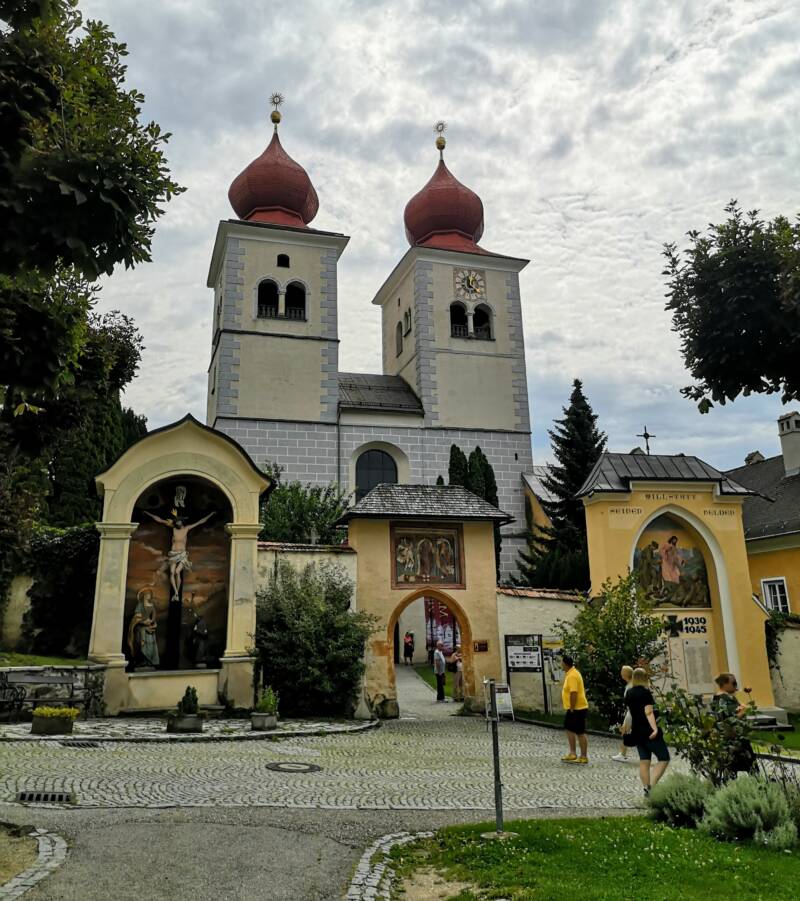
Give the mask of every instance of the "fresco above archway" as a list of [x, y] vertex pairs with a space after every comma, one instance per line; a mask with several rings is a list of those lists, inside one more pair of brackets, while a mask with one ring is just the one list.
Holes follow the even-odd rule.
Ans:
[[706, 565], [698, 540], [676, 519], [663, 513], [650, 523], [639, 538], [634, 554], [634, 569], [641, 587], [657, 607], [710, 608], [711, 602]]

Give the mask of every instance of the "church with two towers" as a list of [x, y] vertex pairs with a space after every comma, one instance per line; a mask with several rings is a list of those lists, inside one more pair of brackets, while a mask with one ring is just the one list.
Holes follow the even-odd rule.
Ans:
[[514, 570], [518, 551], [524, 546], [525, 504], [523, 473], [532, 473], [532, 450], [519, 274], [529, 260], [487, 250], [479, 244], [484, 231], [484, 207], [478, 195], [455, 178], [444, 162], [445, 137], [438, 135], [439, 163], [428, 183], [406, 203], [404, 222], [409, 248], [376, 292], [372, 302], [382, 309], [382, 373], [347, 373], [339, 369], [338, 262], [350, 239], [345, 235], [311, 228], [320, 203], [308, 173], [284, 151], [278, 132], [280, 112], [272, 112], [274, 132], [268, 147], [233, 180], [228, 195], [236, 217], [219, 222], [207, 283], [215, 294], [211, 354], [208, 372], [207, 424], [235, 439], [257, 464], [278, 463], [286, 479], [315, 484], [338, 483], [358, 500], [379, 483], [430, 484], [447, 475], [450, 446], [456, 443], [466, 454], [479, 445], [495, 470], [500, 508], [515, 518], [503, 528], [501, 571], [505, 578]]

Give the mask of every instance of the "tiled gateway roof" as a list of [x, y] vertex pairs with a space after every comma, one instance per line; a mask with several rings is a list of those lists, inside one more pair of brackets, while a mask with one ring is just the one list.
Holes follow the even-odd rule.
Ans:
[[685, 482], [717, 482], [722, 495], [749, 495], [753, 492], [695, 456], [603, 453], [577, 495], [581, 497], [600, 492], [622, 492], [630, 490], [630, 481]]
[[800, 532], [800, 475], [786, 477], [783, 458], [781, 455], [728, 471], [726, 475], [733, 478], [759, 496], [748, 497], [743, 504], [743, 517], [746, 539], [751, 539]]
[[344, 408], [367, 409], [423, 414], [423, 410], [421, 402], [412, 389], [401, 376], [339, 372], [338, 376], [339, 388], [339, 407]]
[[402, 485], [380, 484], [371, 490], [363, 499], [348, 510], [338, 522], [346, 522], [355, 517], [468, 520], [491, 520], [501, 523], [512, 522], [513, 518], [460, 486]]

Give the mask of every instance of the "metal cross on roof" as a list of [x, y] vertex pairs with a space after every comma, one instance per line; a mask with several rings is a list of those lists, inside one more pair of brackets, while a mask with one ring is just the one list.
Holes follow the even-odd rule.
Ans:
[[645, 441], [646, 448], [646, 452], [649, 456], [650, 452], [649, 440], [652, 438], [656, 438], [658, 436], [648, 433], [647, 426], [645, 425], [643, 433], [635, 435], [638, 437], [642, 437]]

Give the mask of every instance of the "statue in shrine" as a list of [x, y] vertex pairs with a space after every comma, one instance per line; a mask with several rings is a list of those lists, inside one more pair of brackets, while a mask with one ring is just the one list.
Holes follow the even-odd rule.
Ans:
[[172, 530], [171, 548], [167, 556], [169, 568], [169, 577], [173, 592], [171, 601], [178, 601], [180, 597], [180, 585], [183, 571], [191, 570], [191, 562], [188, 555], [187, 547], [188, 533], [193, 529], [201, 525], [210, 519], [216, 511], [211, 512], [194, 523], [187, 524], [177, 515], [177, 510], [172, 510], [174, 519], [166, 520], [148, 511], [144, 511], [150, 518]]
[[153, 602], [153, 591], [149, 588], [143, 588], [137, 595], [137, 604], [128, 629], [128, 645], [134, 666], [141, 669], [154, 668], [158, 666], [160, 661], [157, 643], [157, 627], [155, 609]]
[[196, 668], [206, 668], [207, 664], [207, 656], [208, 637], [209, 631], [203, 616], [197, 615], [193, 626], [191, 639], [192, 647], [192, 655]]

